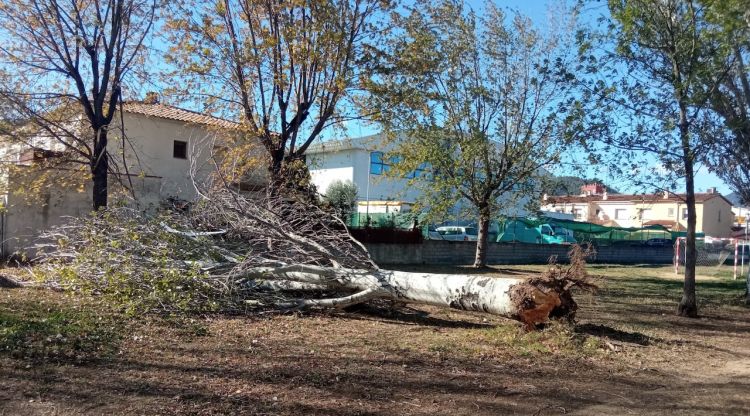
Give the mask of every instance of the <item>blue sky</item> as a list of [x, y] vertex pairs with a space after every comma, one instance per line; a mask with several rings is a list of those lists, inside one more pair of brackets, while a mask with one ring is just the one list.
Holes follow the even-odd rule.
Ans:
[[[565, 3], [572, 5], [574, 1], [554, 0], [495, 0], [498, 5], [517, 11], [529, 17], [538, 25], [544, 26], [549, 16], [549, 6], [558, 6]], [[596, 176], [618, 189], [627, 191], [627, 184], [617, 183], [612, 183], [615, 179], [609, 178], [605, 170], [598, 171], [593, 167], [583, 168], [586, 164], [584, 155], [572, 155], [573, 159], [582, 160], [579, 165], [564, 170], [559, 174], [569, 174], [579, 176]], [[725, 195], [732, 192], [723, 181], [703, 167], [699, 167], [696, 173], [695, 187], [697, 192], [705, 191], [712, 186]], [[593, 20], [598, 16], [607, 12], [606, 0], [598, 2], [593, 2], [584, 9], [583, 21]], [[468, 3], [475, 7], [481, 7], [483, 0], [468, 0]], [[679, 189], [675, 189], [676, 192], [684, 192], [684, 186]]]
[[[550, 17], [550, 5], [557, 8], [564, 4], [572, 5], [574, 0], [522, 0], [495, 0], [497, 5], [522, 14], [531, 18], [540, 28], [545, 26]], [[569, 154], [567, 158], [574, 163], [552, 172], [561, 175], [572, 175], [586, 177], [598, 177], [622, 192], [638, 191], [607, 174], [606, 170], [596, 168], [588, 163], [585, 154]], [[697, 171], [696, 180], [696, 192], [704, 191], [710, 187], [716, 187], [721, 193], [726, 194], [732, 192], [718, 177], [708, 172], [704, 166]], [[377, 133], [377, 127], [370, 125], [353, 122], [347, 125], [344, 135], [356, 137]], [[585, 8], [583, 20], [593, 21], [595, 17], [607, 11], [606, 2], [594, 2]], [[322, 134], [323, 140], [341, 137], [342, 131], [336, 131], [329, 129]], [[467, 0], [467, 3], [478, 11], [482, 9], [485, 0]], [[161, 49], [164, 45], [157, 41], [153, 46]], [[153, 86], [144, 86], [148, 89], [159, 89], [157, 84]], [[676, 192], [684, 191], [684, 186], [676, 190]]]
[[[588, 162], [586, 154], [570, 152], [565, 156], [569, 163], [558, 169], [553, 169], [553, 173], [559, 175], [569, 175], [583, 177], [597, 177], [621, 192], [643, 192], [643, 189], [636, 188], [627, 183], [623, 182], [621, 178], [615, 178], [608, 174], [606, 168], [593, 166]], [[558, 7], [562, 4], [565, 4], [564, 0], [495, 0], [499, 6], [518, 12], [531, 18], [535, 23], [541, 27], [545, 26], [550, 16], [550, 6]], [[711, 187], [715, 187], [724, 195], [731, 193], [730, 189], [715, 175], [711, 173], [704, 167], [698, 167], [696, 172], [695, 183], [696, 192], [704, 192]], [[584, 9], [583, 21], [590, 20], [593, 24], [597, 16], [607, 12], [606, 2], [596, 2]], [[361, 125], [353, 123], [348, 126], [347, 134], [357, 137], [372, 134], [378, 131], [373, 126]], [[466, 0], [476, 10], [482, 9], [483, 0]], [[684, 192], [684, 183], [680, 183], [679, 187], [671, 190], [680, 193]], [[327, 138], [340, 135], [333, 132], [328, 132]], [[566, 4], [573, 4], [570, 0]]]

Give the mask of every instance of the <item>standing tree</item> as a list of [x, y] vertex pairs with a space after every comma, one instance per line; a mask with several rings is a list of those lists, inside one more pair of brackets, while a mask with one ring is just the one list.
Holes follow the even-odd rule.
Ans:
[[125, 81], [142, 61], [143, 43], [153, 24], [157, 7], [157, 0], [87, 0], [64, 2], [52, 0], [29, 0], [25, 1], [7, 1], [0, 4], [0, 38], [4, 39], [0, 51], [0, 61], [10, 80], [0, 87], [0, 98], [10, 104], [18, 116], [37, 129], [37, 134], [12, 137], [23, 144], [35, 145], [35, 138], [42, 137], [88, 165], [93, 179], [93, 210], [106, 207], [108, 198], [108, 130], [116, 114]]
[[[596, 150], [618, 170], [635, 181], [651, 166], [657, 166], [657, 179], [663, 183], [684, 180], [686, 205], [688, 214], [684, 288], [678, 311], [680, 316], [696, 317], [698, 313], [695, 292], [696, 240], [696, 214], [694, 178], [697, 164], [709, 150], [717, 125], [706, 108], [710, 94], [726, 71], [726, 54], [715, 34], [715, 28], [706, 19], [704, 7], [697, 0], [609, 0], [608, 31], [598, 44], [587, 37], [580, 37], [582, 51], [604, 50], [603, 55], [583, 57], [581, 68], [592, 74], [578, 111], [597, 129]], [[705, 89], [706, 79], [710, 85]]]
[[224, 111], [240, 111], [248, 141], [261, 141], [269, 157], [270, 193], [275, 194], [281, 187], [289, 185], [287, 177], [299, 177], [294, 171], [305, 170], [304, 152], [325, 129], [348, 120], [345, 102], [352, 100], [359, 78], [359, 66], [368, 56], [368, 42], [375, 40], [380, 29], [372, 20], [390, 7], [389, 1], [377, 0], [214, 0], [179, 2], [168, 27], [171, 43], [169, 61], [183, 80], [185, 94], [199, 99], [209, 108], [221, 107]]
[[399, 19], [399, 32], [390, 43], [391, 60], [374, 73], [370, 87], [374, 94], [380, 123], [393, 148], [391, 158], [394, 162], [390, 174], [410, 177], [413, 185], [423, 189], [421, 205], [427, 206], [433, 218], [445, 215], [458, 204], [465, 205], [478, 218], [479, 230], [474, 267], [486, 266], [489, 222], [501, 208], [535, 195], [535, 176], [543, 173], [543, 167], [557, 162], [564, 139], [561, 129], [572, 90], [571, 76], [567, 71], [566, 49], [557, 33], [543, 34], [533, 28], [529, 19], [519, 16], [509, 19], [495, 5], [487, 4], [483, 17], [478, 17], [460, 1], [445, 0], [440, 2], [420, 1]]
[[349, 218], [351, 214], [356, 208], [358, 190], [356, 186], [353, 182], [336, 180], [330, 184], [326, 190], [324, 197], [325, 202], [334, 209], [335, 212], [338, 217], [345, 221]]
[[[750, 70], [747, 65], [750, 60], [750, 21], [745, 2], [728, 0], [720, 2], [706, 2], [709, 18], [721, 28], [721, 38], [727, 45], [733, 60], [727, 75], [717, 87], [712, 89], [712, 81], [708, 78], [706, 88], [711, 89], [710, 106], [723, 121], [726, 128], [726, 134], [718, 135], [718, 144], [707, 157], [710, 168], [736, 193], [744, 204], [750, 204]], [[746, 304], [750, 304], [750, 272], [747, 278]]]
[[[713, 93], [710, 98], [710, 107], [723, 119], [728, 134], [719, 136], [720, 140], [709, 159], [712, 168], [741, 198], [744, 203], [750, 203], [750, 70], [747, 66], [750, 55], [750, 22], [745, 15], [746, 9], [744, 2], [736, 1], [725, 1], [723, 2], [707, 2], [709, 9], [709, 17], [722, 28], [722, 39], [726, 42], [734, 60], [727, 74], [717, 88], [712, 89]], [[707, 88], [711, 87], [709, 78]]]

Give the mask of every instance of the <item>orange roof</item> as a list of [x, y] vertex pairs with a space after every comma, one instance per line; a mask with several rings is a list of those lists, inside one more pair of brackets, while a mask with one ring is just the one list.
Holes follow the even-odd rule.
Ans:
[[656, 225], [669, 226], [673, 226], [676, 222], [672, 220], [650, 220], [646, 222], [645, 221], [644, 225]]
[[140, 102], [127, 102], [123, 104], [123, 111], [134, 114], [138, 114], [147, 116], [198, 124], [208, 125], [230, 129], [234, 129], [238, 127], [237, 123], [220, 118], [164, 104], [156, 103], [152, 104]]
[[682, 231], [686, 229], [679, 222], [672, 220], [650, 220], [642, 224], [645, 226], [654, 225], [660, 225], [665, 227], [673, 231]]
[[[549, 196], [544, 203], [549, 204], [577, 203], [600, 202], [627, 202], [640, 203], [685, 202], [685, 194], [678, 194], [670, 193], [666, 199], [663, 194], [645, 194], [641, 195], [615, 194], [608, 195], [606, 200], [603, 195], [577, 196]], [[716, 197], [719, 197], [726, 200], [720, 193], [695, 193], [696, 203], [702, 203]]]

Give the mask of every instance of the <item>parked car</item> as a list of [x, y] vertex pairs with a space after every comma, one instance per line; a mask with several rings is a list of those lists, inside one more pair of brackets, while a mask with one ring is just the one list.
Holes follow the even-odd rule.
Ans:
[[653, 238], [646, 240], [643, 244], [643, 245], [651, 247], [670, 247], [673, 245], [673, 241], [671, 239], [659, 238]]
[[563, 242], [567, 244], [576, 244], [577, 240], [575, 239], [573, 231], [554, 223], [550, 224], [554, 231], [554, 235], [563, 238]]
[[441, 234], [437, 232], [437, 230], [435, 226], [431, 225], [427, 227], [427, 233], [426, 238], [429, 240], [445, 240]]
[[557, 235], [550, 224], [533, 225], [524, 221], [516, 220], [507, 221], [503, 230], [498, 236], [497, 242], [518, 242], [543, 244], [564, 244], [569, 243], [567, 235]]
[[436, 232], [445, 240], [454, 241], [477, 241], [478, 236], [478, 232], [477, 228], [473, 227], [459, 226], [444, 226], [436, 228]]

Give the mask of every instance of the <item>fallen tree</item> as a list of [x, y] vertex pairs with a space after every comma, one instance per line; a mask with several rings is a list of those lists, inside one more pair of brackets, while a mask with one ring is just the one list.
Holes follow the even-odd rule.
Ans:
[[339, 219], [319, 207], [291, 198], [279, 198], [273, 201], [259, 200], [224, 187], [207, 194], [187, 212], [176, 212], [150, 217], [125, 208], [114, 209], [82, 219], [73, 219], [67, 224], [49, 231], [35, 248], [44, 278], [58, 286], [110, 296], [131, 311], [197, 311], [271, 309], [342, 308], [377, 299], [387, 299], [489, 313], [518, 320], [531, 328], [556, 317], [573, 319], [577, 306], [571, 294], [572, 287], [590, 288], [585, 269], [585, 257], [591, 253], [576, 246], [572, 249], [570, 266], [552, 265], [546, 273], [532, 278], [501, 278], [478, 275], [418, 273], [380, 269], [371, 259], [365, 247], [353, 238]]

